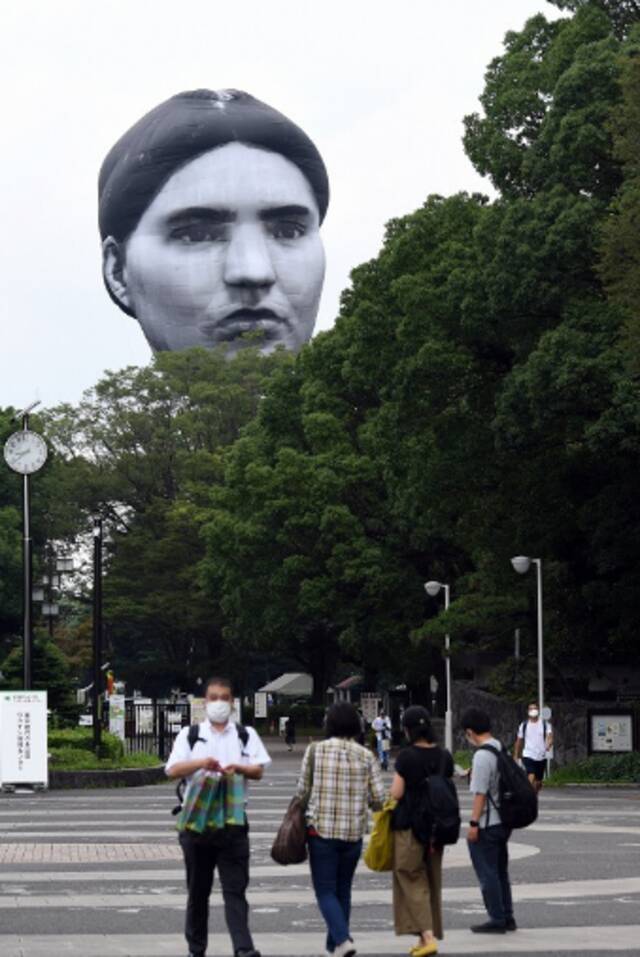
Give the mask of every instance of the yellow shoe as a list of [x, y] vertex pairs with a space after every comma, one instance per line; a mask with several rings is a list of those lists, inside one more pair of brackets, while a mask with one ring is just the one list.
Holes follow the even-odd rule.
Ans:
[[429, 955], [437, 954], [438, 948], [436, 941], [435, 940], [425, 944], [420, 944], [410, 950], [411, 957], [429, 957]]

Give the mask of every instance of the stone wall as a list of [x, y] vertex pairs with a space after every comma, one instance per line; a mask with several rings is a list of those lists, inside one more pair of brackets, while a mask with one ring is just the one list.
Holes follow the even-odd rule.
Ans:
[[[526, 716], [526, 707], [506, 701], [479, 689], [467, 682], [453, 681], [452, 686], [453, 730], [454, 750], [468, 748], [462, 729], [459, 726], [460, 717], [465, 708], [472, 707], [482, 708], [490, 714], [493, 733], [510, 748], [515, 740], [518, 725]], [[588, 732], [587, 711], [595, 705], [584, 701], [566, 702], [549, 702], [552, 712], [551, 722], [554, 729], [554, 759], [558, 766], [571, 763], [588, 756]], [[607, 707], [606, 703], [598, 702], [598, 709]]]

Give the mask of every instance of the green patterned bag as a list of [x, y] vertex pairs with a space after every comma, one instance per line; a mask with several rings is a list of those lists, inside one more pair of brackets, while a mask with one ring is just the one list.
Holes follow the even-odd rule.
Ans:
[[208, 831], [217, 830], [229, 825], [242, 826], [246, 823], [244, 778], [239, 775], [214, 775], [199, 771], [193, 777], [188, 787], [183, 806], [177, 819], [176, 826], [178, 831], [191, 831], [195, 833], [202, 834]]

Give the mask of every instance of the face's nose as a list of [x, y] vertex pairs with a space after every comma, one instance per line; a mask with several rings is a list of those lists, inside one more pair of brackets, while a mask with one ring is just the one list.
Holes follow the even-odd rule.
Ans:
[[262, 224], [239, 224], [233, 227], [226, 255], [224, 271], [224, 280], [228, 285], [252, 288], [269, 287], [275, 283], [276, 278], [267, 238], [264, 233]]

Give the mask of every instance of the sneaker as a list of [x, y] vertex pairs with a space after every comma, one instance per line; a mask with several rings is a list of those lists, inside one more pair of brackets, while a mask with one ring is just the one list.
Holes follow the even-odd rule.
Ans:
[[506, 931], [516, 931], [518, 928], [515, 920], [512, 916], [511, 918], [507, 918], [506, 923]]
[[256, 949], [250, 948], [252, 949], [240, 949], [235, 952], [235, 957], [261, 957], [261, 955]]
[[354, 957], [357, 953], [353, 940], [348, 939], [336, 947], [333, 953], [333, 957]]
[[470, 928], [473, 933], [502, 934], [506, 933], [506, 928], [505, 924], [500, 924], [493, 921], [488, 921], [488, 922], [478, 925], [473, 926]]

